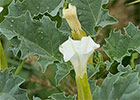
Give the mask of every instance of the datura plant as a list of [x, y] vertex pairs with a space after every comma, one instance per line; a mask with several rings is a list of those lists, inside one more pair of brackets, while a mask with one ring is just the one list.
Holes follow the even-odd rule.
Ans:
[[[72, 35], [73, 39], [78, 40], [82, 40], [80, 39], [84, 36], [87, 36], [85, 32], [82, 30], [81, 25], [78, 19], [77, 14], [76, 7], [71, 5], [72, 4], [69, 4], [69, 8], [67, 9], [63, 9], [63, 18], [65, 18], [69, 25], [72, 31]], [[92, 55], [91, 55], [88, 61], [89, 64], [93, 64], [93, 62], [91, 61], [93, 61], [92, 57], [94, 56]]]
[[[131, 12], [140, 12], [138, 9], [132, 9], [138, 6], [140, 0], [128, 1], [133, 3], [127, 4], [122, 4], [122, 9], [119, 1], [119, 8], [114, 11], [114, 7], [118, 1], [112, 0], [41, 0], [0, 0], [0, 100], [140, 100], [140, 35], [140, 31], [137, 25], [140, 18], [135, 18], [131, 17], [134, 23], [128, 22], [130, 17], [126, 17], [126, 22], [121, 22], [125, 16], [136, 14]], [[123, 9], [129, 7], [130, 14], [126, 13], [121, 14], [119, 10], [127, 12]], [[125, 28], [121, 23], [128, 23], [128, 24]], [[121, 32], [117, 26], [121, 26]], [[131, 6], [131, 4], [138, 3], [135, 5]], [[109, 14], [116, 15], [114, 17]]]

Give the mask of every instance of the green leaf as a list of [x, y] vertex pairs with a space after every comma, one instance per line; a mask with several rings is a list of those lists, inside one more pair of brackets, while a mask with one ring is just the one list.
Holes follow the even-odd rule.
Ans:
[[69, 36], [72, 36], [72, 33], [70, 28], [65, 19], [62, 19], [62, 23], [60, 28], [59, 29], [60, 31]]
[[88, 79], [89, 79], [93, 76], [98, 72], [99, 72], [99, 70], [100, 66], [95, 67], [91, 65], [88, 64], [87, 66], [88, 70]]
[[11, 4], [9, 3], [13, 0], [0, 0], [0, 6], [4, 7], [5, 6], [9, 4]]
[[33, 97], [33, 100], [41, 100], [41, 99], [37, 97]]
[[76, 96], [71, 97], [71, 96], [66, 97], [65, 94], [66, 93], [54, 93], [56, 94], [52, 94], [49, 98], [51, 98], [53, 100], [76, 100]]
[[[91, 93], [93, 96], [93, 94], [96, 89], [96, 84], [97, 80], [88, 80], [90, 87]], [[92, 96], [93, 100], [94, 100], [94, 97]]]
[[[130, 65], [129, 65], [125, 67], [124, 66], [120, 64], [118, 67], [118, 71], [122, 72], [126, 74], [133, 73], [134, 72], [138, 72], [140, 76], [140, 64], [136, 65], [134, 70]], [[133, 70], [132, 71], [132, 69], [133, 69]]]
[[118, 64], [118, 71], [125, 73], [131, 73], [133, 71], [130, 65], [129, 65], [125, 67], [124, 66], [120, 64], [119, 66]]
[[7, 67], [8, 68], [7, 62], [3, 48], [1, 43], [1, 39], [0, 42], [0, 70], [4, 71]]
[[58, 63], [60, 64], [55, 64], [57, 65], [57, 69], [58, 69], [56, 72], [55, 81], [56, 79], [56, 84], [59, 84], [62, 79], [68, 75], [73, 68], [73, 67], [65, 63]]
[[26, 97], [26, 92], [23, 90], [19, 88], [19, 87], [23, 81], [21, 78], [17, 77], [14, 78], [12, 74], [7, 70], [3, 71], [5, 72], [0, 72], [0, 81], [1, 79], [0, 84], [0, 100], [28, 100], [27, 95]]
[[[116, 23], [116, 22], [113, 17], [110, 16], [107, 10], [103, 9], [102, 6], [107, 3], [108, 3], [108, 0], [104, 1], [106, 0], [69, 0], [69, 4], [70, 3], [75, 6], [76, 6], [77, 10], [77, 13], [79, 17], [80, 22], [84, 31], [89, 35], [96, 35], [96, 32], [95, 27], [97, 26], [106, 27], [104, 26], [112, 24]], [[66, 27], [63, 24], [65, 24], [65, 21], [63, 21], [62, 25], [62, 29], [61, 30], [65, 32], [66, 30], [65, 31]]]
[[43, 14], [47, 12], [48, 13], [53, 16], [55, 16], [59, 10], [63, 5], [65, 0], [24, 0], [23, 2], [17, 1], [15, 5], [15, 3], [14, 0], [13, 1], [10, 5], [9, 8], [9, 12], [8, 16], [19, 16], [26, 13], [28, 9], [29, 12], [30, 10], [31, 15], [34, 16], [38, 15], [39, 14]]
[[136, 50], [139, 54], [140, 52], [140, 40], [139, 42], [140, 36], [140, 30], [131, 23], [129, 23], [129, 24], [125, 29], [125, 33], [126, 31], [125, 35], [122, 35], [120, 31], [114, 32], [116, 31], [113, 31], [109, 34], [111, 34], [109, 38], [107, 39], [106, 40], [106, 45], [104, 46], [104, 50], [111, 59], [112, 60], [114, 59], [118, 61], [121, 61], [124, 56], [129, 55], [128, 49], [129, 50]]
[[7, 17], [4, 21], [0, 26], [0, 31], [9, 39], [13, 38], [15, 36], [19, 36], [17, 37], [21, 40], [20, 49], [22, 54], [21, 58], [23, 59], [29, 56], [30, 55], [39, 55], [39, 62], [42, 66], [42, 70], [45, 71], [47, 66], [55, 61], [57, 61], [61, 60], [61, 56], [58, 49], [59, 45], [63, 43], [67, 38], [68, 37], [64, 36], [61, 32], [60, 33], [56, 27], [55, 29], [55, 23], [52, 22], [48, 17], [44, 16], [40, 21], [36, 21], [31, 18], [29, 12], [26, 13], [26, 14], [19, 17]]
[[140, 98], [139, 92], [140, 90], [140, 86], [139, 82], [138, 73], [131, 73], [123, 76], [123, 73], [118, 73], [118, 74], [110, 76], [110, 77], [108, 76], [104, 81], [101, 87], [99, 89], [99, 86], [93, 94], [94, 100], [139, 100]]
[[13, 47], [14, 45], [14, 48], [10, 47], [9, 50], [11, 50], [13, 52], [14, 56], [18, 56], [17, 55], [19, 51], [21, 41], [16, 38], [18, 37], [15, 37], [11, 39], [10, 42]]
[[[102, 68], [100, 67], [105, 66], [105, 69], [108, 71], [111, 66], [112, 63], [111, 63], [108, 61], [104, 62], [97, 63], [95, 67], [91, 65], [87, 65], [88, 71], [88, 77], [89, 79], [93, 76], [99, 72], [100, 72], [100, 69], [98, 68]], [[103, 74], [103, 72], [100, 73]]]

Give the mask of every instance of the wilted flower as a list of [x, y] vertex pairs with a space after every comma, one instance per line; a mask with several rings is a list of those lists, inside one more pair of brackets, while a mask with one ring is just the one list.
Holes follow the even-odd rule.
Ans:
[[0, 7], [0, 14], [2, 12], [3, 8], [4, 7]]
[[95, 49], [99, 48], [100, 46], [100, 45], [95, 43], [92, 39], [91, 37], [84, 37], [80, 40], [73, 40], [70, 38], [62, 44], [59, 48], [60, 52], [64, 55], [64, 59], [65, 61], [66, 62], [70, 60], [71, 62], [74, 67], [75, 73], [76, 71], [76, 75], [78, 78], [78, 76], [82, 77], [84, 73], [88, 72], [87, 71], [86, 69], [87, 62], [89, 58]]
[[76, 8], [77, 7], [70, 5], [72, 4], [69, 4], [69, 8], [67, 9], [63, 9], [63, 17], [65, 18], [69, 25], [72, 30], [73, 31], [77, 32], [81, 30], [81, 25], [77, 17]]
[[69, 8], [67, 9], [63, 9], [63, 18], [65, 18], [69, 25], [72, 30], [72, 35], [74, 39], [79, 40], [84, 36], [86, 36], [86, 33], [82, 30], [81, 25], [79, 21], [77, 16], [76, 7], [71, 5], [72, 4], [69, 4]]

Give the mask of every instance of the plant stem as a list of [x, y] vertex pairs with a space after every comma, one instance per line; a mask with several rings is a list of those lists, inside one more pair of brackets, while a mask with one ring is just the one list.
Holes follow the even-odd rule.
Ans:
[[0, 70], [3, 71], [7, 68], [8, 68], [8, 66], [5, 54], [1, 43], [1, 39], [0, 42]]
[[138, 57], [138, 53], [136, 52], [137, 53], [133, 53], [131, 57], [130, 64], [133, 70], [135, 67], [135, 62], [134, 64], [135, 59], [139, 58]]
[[20, 72], [21, 71], [26, 59], [25, 58], [17, 68], [15, 74], [15, 76], [19, 74]]
[[136, 0], [134, 1], [129, 3], [126, 5], [131, 5], [137, 3], [139, 3], [140, 1], [140, 0]]
[[78, 100], [92, 100], [92, 97], [89, 84], [88, 82], [87, 73], [85, 73], [82, 78], [80, 77], [76, 77], [76, 81], [78, 92]]

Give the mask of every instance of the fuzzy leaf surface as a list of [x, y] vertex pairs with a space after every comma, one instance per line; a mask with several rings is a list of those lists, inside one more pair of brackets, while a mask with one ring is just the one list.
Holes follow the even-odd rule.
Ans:
[[11, 4], [9, 3], [13, 0], [5, 0], [7, 1], [3, 0], [0, 0], [0, 6], [3, 7], [9, 4]]
[[19, 16], [26, 13], [27, 10], [30, 11], [31, 15], [34, 16], [40, 14], [38, 13], [43, 14], [47, 12], [51, 15], [54, 16], [55, 16], [59, 10], [59, 8], [61, 8], [63, 6], [64, 0], [23, 0], [23, 2], [21, 2], [17, 0], [16, 4], [14, 1], [14, 0], [13, 1], [10, 5], [9, 8], [9, 15], [7, 16]]
[[[88, 77], [89, 79], [99, 72], [100, 72], [100, 68], [104, 66], [106, 66], [105, 70], [106, 69], [108, 71], [111, 65], [112, 64], [108, 61], [104, 62], [101, 62], [96, 64], [96, 67], [95, 67], [91, 65], [87, 65], [88, 71]], [[103, 72], [100, 73], [103, 74]]]
[[38, 97], [33, 97], [33, 100], [42, 100]]
[[7, 70], [3, 71], [5, 72], [0, 72], [0, 81], [1, 79], [0, 84], [0, 100], [28, 100], [27, 96], [26, 95], [26, 91], [20, 89], [19, 86], [23, 81], [21, 78], [17, 77], [14, 78], [12, 74]]
[[58, 66], [57, 67], [58, 71], [57, 69], [55, 79], [56, 80], [56, 84], [59, 84], [62, 79], [68, 75], [73, 68], [73, 67], [65, 63], [60, 63], [56, 65]]
[[57, 61], [61, 60], [60, 54], [58, 49], [59, 45], [60, 45], [68, 38], [65, 36], [60, 32], [59, 32], [57, 28], [55, 28], [55, 23], [54, 23], [47, 17], [43, 17], [43, 19], [39, 21], [37, 21], [33, 20], [30, 16], [30, 13], [27, 12], [26, 14], [19, 17], [7, 17], [4, 21], [0, 26], [0, 31], [9, 39], [13, 38], [14, 36], [18, 36], [21, 41], [20, 48], [20, 49], [22, 53], [21, 59], [22, 57], [23, 59], [29, 56], [30, 55], [38, 55], [39, 57], [39, 62], [42, 66], [42, 70], [45, 71], [46, 67], [50, 64], [51, 64], [55, 61]]
[[104, 81], [100, 88], [98, 87], [93, 94], [94, 100], [140, 100], [140, 86], [139, 82], [138, 73], [132, 73], [122, 76], [122, 73], [118, 73], [118, 74], [110, 76], [107, 77]]
[[125, 35], [122, 35], [120, 31], [114, 32], [113, 31], [109, 34], [111, 34], [109, 38], [107, 39], [106, 40], [106, 45], [104, 46], [104, 50], [107, 54], [112, 60], [114, 59], [120, 61], [124, 56], [129, 54], [128, 50], [136, 50], [139, 54], [140, 52], [140, 40], [139, 42], [140, 36], [140, 30], [131, 23], [129, 23], [129, 24], [125, 29], [125, 33], [126, 31]]
[[49, 97], [53, 100], [76, 100], [76, 96], [71, 97], [71, 96], [66, 97], [65, 94], [66, 93], [56, 93], [54, 94], [53, 94]]

